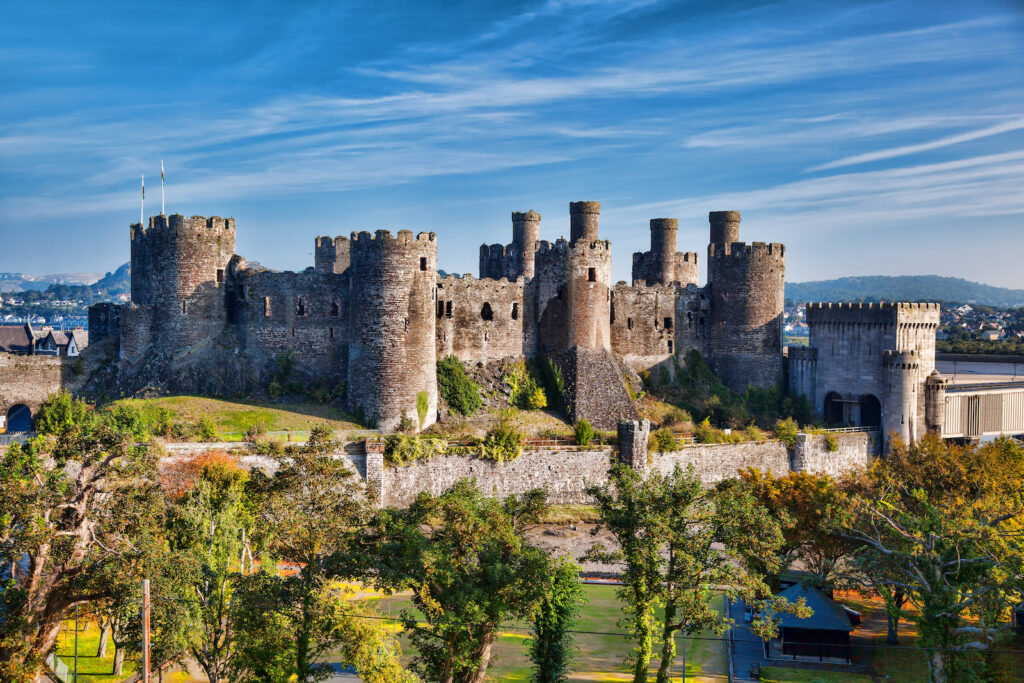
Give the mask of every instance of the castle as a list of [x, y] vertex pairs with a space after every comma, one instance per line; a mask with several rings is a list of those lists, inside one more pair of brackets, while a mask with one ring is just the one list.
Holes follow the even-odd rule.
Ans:
[[235, 219], [159, 215], [130, 227], [132, 281], [131, 304], [95, 310], [95, 337], [120, 336], [120, 375], [127, 377], [160, 374], [168, 389], [215, 392], [256, 382], [282, 353], [290, 352], [304, 375], [332, 384], [344, 383], [346, 408], [390, 432], [404, 416], [420, 416], [419, 427], [429, 426], [438, 416], [437, 360], [451, 354], [470, 364], [525, 358], [551, 358], [564, 377], [566, 409], [573, 421], [585, 417], [601, 429], [638, 416], [626, 385], [630, 372], [673, 366], [673, 358], [695, 348], [702, 353], [726, 384], [738, 392], [750, 385], [766, 388], [784, 381], [782, 336], [785, 248], [779, 243], [739, 242], [739, 212], [711, 212], [706, 286], [698, 287], [698, 254], [677, 251], [677, 220], [651, 219], [651, 250], [633, 255], [632, 283], [611, 281], [611, 244], [599, 237], [599, 202], [571, 202], [569, 239], [540, 240], [540, 215], [533, 211], [512, 213], [512, 243], [480, 247], [480, 278], [437, 273], [437, 236], [432, 232], [354, 232], [348, 237], [316, 237], [314, 266], [298, 273], [270, 271], [235, 254]]

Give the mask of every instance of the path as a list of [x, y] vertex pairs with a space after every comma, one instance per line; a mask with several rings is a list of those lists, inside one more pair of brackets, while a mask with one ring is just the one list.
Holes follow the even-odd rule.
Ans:
[[754, 683], [758, 680], [751, 675], [751, 665], [756, 664], [764, 665], [763, 648], [762, 641], [748, 630], [744, 617], [745, 605], [742, 601], [737, 601], [730, 604], [730, 611], [729, 616], [735, 621], [734, 634], [735, 645], [733, 654], [735, 675], [734, 680], [738, 683]]

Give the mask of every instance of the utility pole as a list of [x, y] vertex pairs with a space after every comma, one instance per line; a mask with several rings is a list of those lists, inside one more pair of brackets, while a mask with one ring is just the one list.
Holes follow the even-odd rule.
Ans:
[[148, 579], [144, 579], [142, 583], [143, 603], [142, 607], [143, 637], [143, 683], [150, 683], [150, 588]]
[[74, 657], [74, 670], [73, 679], [74, 683], [77, 683], [78, 659], [78, 642], [79, 620], [79, 607], [76, 603], [75, 614], [75, 634]]

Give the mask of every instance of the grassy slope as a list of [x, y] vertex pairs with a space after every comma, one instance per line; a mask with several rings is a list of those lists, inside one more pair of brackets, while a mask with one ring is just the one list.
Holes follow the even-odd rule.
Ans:
[[326, 424], [335, 430], [340, 436], [349, 431], [360, 430], [360, 426], [340, 410], [326, 405], [310, 404], [288, 404], [247, 402], [192, 396], [170, 396], [151, 399], [124, 399], [117, 402], [131, 404], [141, 409], [147, 421], [155, 421], [161, 409], [170, 410], [176, 421], [194, 424], [205, 416], [213, 420], [222, 439], [227, 441], [240, 440], [249, 428], [261, 421], [274, 436], [290, 436], [294, 441], [306, 438], [311, 427], [317, 424]]
[[[603, 585], [588, 585], [584, 587], [587, 600], [576, 623], [575, 630], [595, 633], [577, 634], [575, 640], [578, 650], [569, 680], [574, 682], [613, 681], [631, 681], [627, 666], [622, 662], [630, 647], [623, 628], [617, 623], [623, 615], [622, 608], [615, 594], [616, 587]], [[526, 641], [529, 636], [529, 624], [517, 623], [501, 632], [499, 641], [495, 649], [496, 658], [488, 674], [488, 681], [529, 681], [531, 663], [528, 657]], [[725, 679], [727, 665], [724, 641], [687, 640], [687, 681], [696, 681]], [[380, 614], [397, 618], [402, 610], [410, 607], [409, 594], [399, 594], [376, 599], [376, 607]], [[412, 658], [411, 647], [407, 638], [400, 637], [406, 662]], [[681, 653], [677, 658], [673, 673], [681, 673]], [[657, 657], [651, 669], [652, 675], [657, 671]], [[677, 651], [681, 652], [681, 640], [677, 640]]]
[[852, 673], [792, 669], [779, 667], [763, 667], [761, 671], [760, 682], [765, 683], [871, 683], [872, 678], [867, 675]]

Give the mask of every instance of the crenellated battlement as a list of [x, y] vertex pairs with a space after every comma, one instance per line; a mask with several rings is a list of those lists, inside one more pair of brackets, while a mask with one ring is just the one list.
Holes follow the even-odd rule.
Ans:
[[342, 236], [337, 236], [333, 237], [327, 236], [320, 236], [315, 238], [315, 246], [318, 248], [335, 248], [340, 245], [344, 245], [350, 241], [348, 237]]
[[790, 346], [788, 353], [788, 357], [791, 362], [808, 361], [817, 361], [818, 352], [816, 347], [812, 347]]
[[911, 370], [919, 368], [921, 360], [920, 356], [916, 350], [911, 350], [899, 351], [890, 349], [883, 351], [882, 356], [883, 366], [890, 369], [898, 369]]
[[839, 311], [850, 310], [896, 310], [919, 311], [940, 311], [940, 305], [936, 303], [889, 302], [816, 302], [806, 304], [806, 311], [831, 310]]
[[208, 230], [215, 234], [228, 232], [233, 234], [235, 230], [235, 219], [216, 216], [209, 217], [199, 216], [186, 217], [179, 214], [174, 214], [170, 216], [162, 215], [151, 216], [146, 227], [138, 223], [132, 224], [130, 233], [133, 240], [152, 233], [171, 230], [178, 233]]
[[496, 278], [476, 278], [470, 273], [460, 275], [450, 274], [443, 277], [438, 277], [437, 281], [439, 286], [446, 288], [454, 288], [458, 286], [469, 288], [485, 285], [491, 286], [496, 285], [501, 286], [520, 285], [524, 282], [524, 278], [510, 279], [506, 277]]
[[729, 244], [709, 244], [709, 257], [718, 260], [726, 260], [730, 259], [738, 260], [768, 259], [783, 260], [785, 256], [785, 246], [780, 243], [772, 243], [754, 242], [750, 244], [742, 242], [736, 242]]
[[436, 232], [422, 232], [415, 234], [410, 230], [404, 229], [399, 231], [394, 235], [388, 230], [381, 229], [371, 233], [367, 231], [351, 232], [350, 239], [353, 250], [357, 248], [392, 246], [396, 247], [429, 245], [436, 246]]
[[677, 252], [677, 257], [682, 256], [682, 262], [697, 264], [698, 262], [698, 257], [699, 257], [697, 252]]

